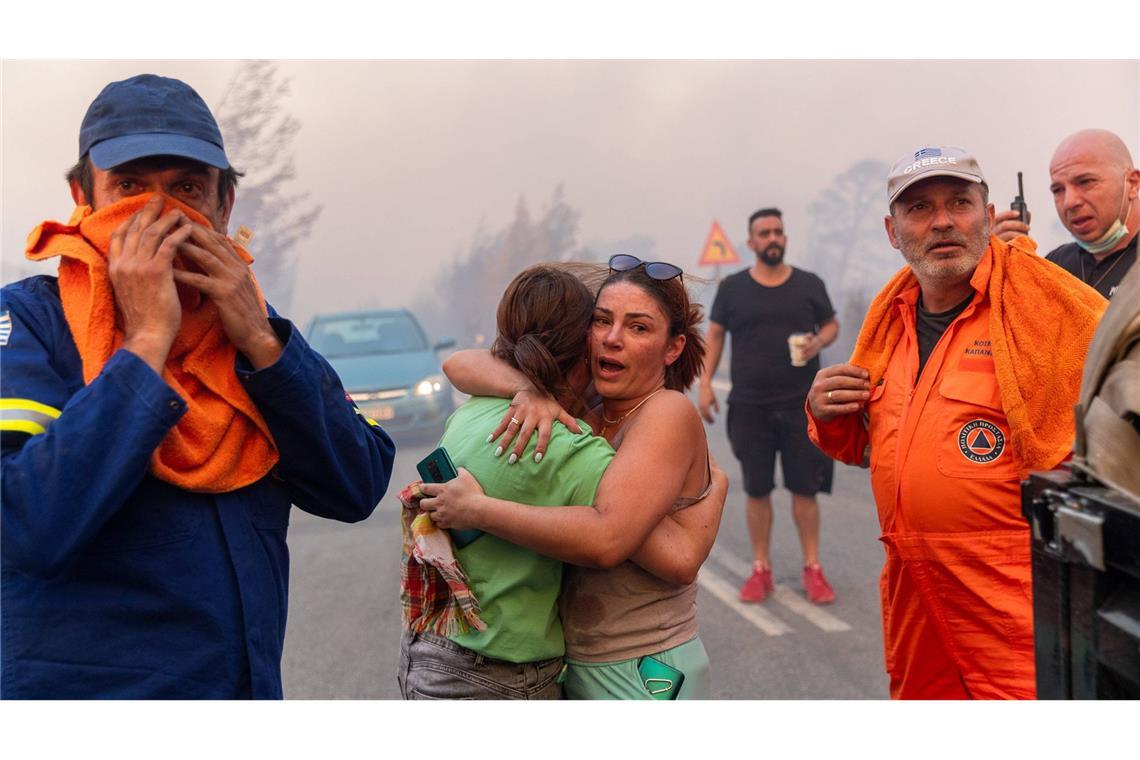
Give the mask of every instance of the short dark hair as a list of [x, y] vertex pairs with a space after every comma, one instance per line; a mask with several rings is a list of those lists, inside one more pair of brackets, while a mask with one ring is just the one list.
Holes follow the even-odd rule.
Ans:
[[[73, 181], [77, 183], [90, 204], [93, 194], [93, 177], [92, 166], [89, 155], [85, 154], [82, 158], [66, 172], [65, 178], [69, 183]], [[240, 177], [244, 176], [244, 172], [238, 171], [231, 165], [230, 167], [220, 170], [218, 184], [219, 202], [223, 207], [230, 191], [236, 189]]]
[[748, 218], [748, 234], [751, 235], [752, 227], [755, 220], [759, 218], [770, 217], [774, 217], [778, 218], [782, 221], [782, 213], [777, 207], [772, 207], [768, 208], [763, 208], [756, 211]]
[[598, 296], [609, 285], [619, 282], [628, 282], [639, 287], [655, 300], [668, 320], [670, 337], [685, 336], [685, 344], [679, 357], [665, 369], [665, 386], [670, 389], [685, 392], [704, 369], [705, 342], [700, 327], [703, 320], [703, 312], [700, 304], [692, 300], [680, 276], [666, 280], [660, 280], [649, 277], [644, 266], [638, 266], [633, 269], [621, 271], [612, 271], [598, 290]]

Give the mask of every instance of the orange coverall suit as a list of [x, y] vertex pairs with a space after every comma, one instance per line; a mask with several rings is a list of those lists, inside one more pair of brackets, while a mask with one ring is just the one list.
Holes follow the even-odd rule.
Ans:
[[892, 303], [906, 329], [890, 360], [882, 382], [874, 387], [866, 407], [869, 423], [859, 414], [846, 414], [822, 424], [808, 413], [810, 438], [826, 453], [848, 463], [860, 463], [869, 442], [871, 478], [887, 557], [880, 580], [885, 656], [892, 699], [1035, 698], [1035, 683], [1029, 528], [1020, 513], [1019, 462], [1010, 443], [1010, 428], [1002, 408], [992, 356], [988, 322], [990, 304], [984, 290], [990, 271], [988, 255], [970, 280], [976, 291], [974, 300], [947, 329], [930, 356], [917, 383], [918, 349], [915, 321], [918, 286], [901, 292]]

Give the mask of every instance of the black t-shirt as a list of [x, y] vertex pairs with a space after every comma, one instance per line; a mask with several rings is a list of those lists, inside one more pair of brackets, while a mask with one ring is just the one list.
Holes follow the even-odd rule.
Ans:
[[1100, 263], [1096, 262], [1092, 255], [1075, 243], [1071, 243], [1060, 246], [1048, 254], [1046, 258], [1093, 287], [1108, 299], [1137, 259], [1137, 243], [1140, 235], [1135, 235], [1127, 247], [1118, 252], [1105, 256]]
[[729, 403], [748, 403], [772, 408], [802, 403], [820, 366], [818, 355], [801, 368], [792, 366], [787, 339], [792, 333], [815, 332], [835, 315], [822, 280], [814, 274], [794, 267], [790, 277], [781, 286], [769, 287], [757, 283], [746, 269], [724, 278], [719, 287], [710, 314], [710, 320], [721, 325], [729, 332], [731, 340], [731, 373], [732, 389], [728, 399]]
[[931, 313], [925, 310], [920, 296], [916, 308], [916, 328], [919, 350], [919, 363], [918, 376], [920, 376], [927, 360], [933, 351], [937, 343], [950, 325], [966, 308], [973, 299], [975, 294], [971, 293], [966, 299], [946, 312], [938, 313]]

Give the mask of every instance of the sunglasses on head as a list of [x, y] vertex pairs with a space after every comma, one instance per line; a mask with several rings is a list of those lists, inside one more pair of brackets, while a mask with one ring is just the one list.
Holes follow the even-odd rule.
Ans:
[[626, 254], [615, 254], [609, 258], [609, 269], [613, 272], [623, 272], [633, 270], [641, 266], [645, 267], [646, 274], [653, 279], [661, 281], [666, 281], [682, 275], [684, 271], [678, 266], [665, 262], [645, 262], [632, 255]]

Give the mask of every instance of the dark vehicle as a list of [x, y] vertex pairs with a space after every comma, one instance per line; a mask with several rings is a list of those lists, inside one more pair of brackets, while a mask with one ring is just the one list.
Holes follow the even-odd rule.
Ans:
[[1132, 499], [1065, 470], [1033, 473], [1023, 484], [1023, 511], [1032, 528], [1033, 597], [1036, 647], [1037, 693], [1038, 699], [1140, 699], [1140, 510]]
[[1022, 486], [1022, 510], [1032, 529], [1033, 598], [1036, 647], [1037, 696], [1042, 699], [1140, 699], [1140, 370], [1140, 269], [1133, 268], [1120, 284], [1096, 330], [1086, 356], [1079, 403], [1075, 407], [1076, 438], [1072, 458], [1066, 468], [1032, 475]]
[[408, 310], [394, 309], [321, 314], [314, 318], [307, 331], [308, 342], [332, 364], [352, 399], [365, 415], [381, 424], [386, 431], [393, 433], [412, 431], [438, 433], [453, 410], [452, 389], [442, 371], [437, 352], [455, 345], [454, 339], [445, 338], [432, 345], [415, 317]]

